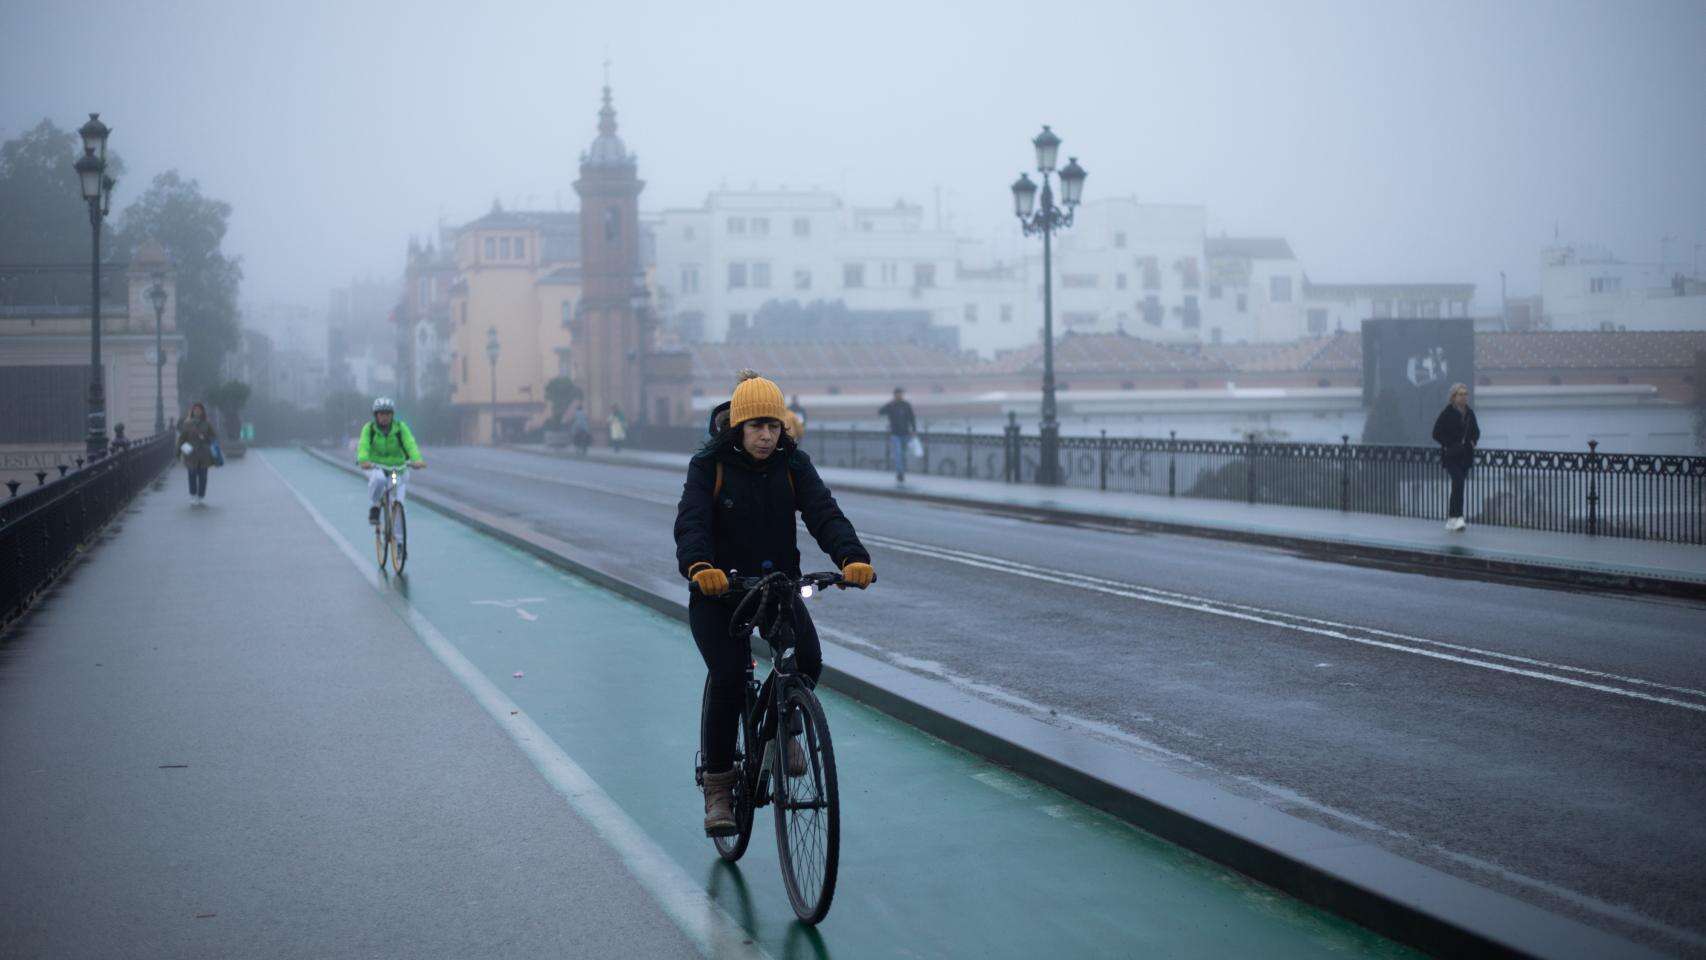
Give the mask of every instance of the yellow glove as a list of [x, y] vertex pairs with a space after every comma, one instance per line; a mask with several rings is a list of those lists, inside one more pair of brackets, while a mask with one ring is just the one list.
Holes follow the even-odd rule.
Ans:
[[844, 566], [841, 572], [846, 584], [852, 586], [863, 588], [869, 586], [875, 579], [874, 569], [871, 564], [863, 562], [850, 562]]
[[708, 564], [702, 563], [695, 565], [691, 574], [691, 579], [698, 587], [703, 596], [717, 596], [727, 592], [729, 585], [727, 575], [722, 571]]

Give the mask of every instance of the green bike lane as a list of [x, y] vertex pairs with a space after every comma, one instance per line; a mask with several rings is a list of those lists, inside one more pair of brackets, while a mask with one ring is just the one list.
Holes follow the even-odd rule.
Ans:
[[[771, 812], [760, 810], [752, 844], [739, 865], [722, 864], [699, 828], [700, 804], [692, 773], [704, 668], [682, 622], [601, 589], [419, 505], [409, 515], [411, 542], [407, 573], [380, 583], [405, 622], [428, 624], [533, 723], [507, 729], [517, 740], [542, 731], [690, 878], [767, 953], [790, 957], [1085, 956], [1222, 957], [1414, 956], [1405, 948], [1146, 834], [1083, 804], [927, 735], [831, 690], [820, 690], [836, 747], [842, 810], [840, 869], [833, 910], [815, 931], [795, 922], [779, 877]], [[267, 451], [265, 459], [367, 566], [374, 562], [362, 483], [299, 452]], [[812, 615], [825, 625], [883, 622], [880, 587], [868, 594], [832, 592], [814, 603]]]

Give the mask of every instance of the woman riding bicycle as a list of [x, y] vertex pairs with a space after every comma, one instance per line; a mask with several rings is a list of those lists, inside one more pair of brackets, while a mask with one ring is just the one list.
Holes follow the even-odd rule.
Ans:
[[395, 405], [389, 397], [378, 397], [373, 404], [373, 419], [364, 425], [359, 438], [357, 454], [358, 468], [368, 472], [370, 502], [369, 523], [377, 526], [380, 522], [379, 504], [387, 485], [386, 468], [399, 472], [394, 498], [402, 503], [406, 490], [406, 474], [400, 471], [405, 465], [419, 469], [425, 465], [415, 440], [407, 424], [395, 417]]
[[[789, 416], [781, 390], [772, 382], [746, 370], [729, 403], [728, 421], [691, 460], [674, 528], [679, 571], [699, 588], [689, 601], [690, 630], [708, 669], [708, 688], [701, 728], [706, 835], [720, 836], [737, 830], [733, 807], [734, 755], [750, 651], [728, 633], [733, 606], [726, 597], [731, 569], [748, 576], [780, 571], [798, 578], [801, 558], [796, 543], [796, 512], [803, 516], [809, 532], [851, 585], [865, 587], [875, 578], [868, 553], [808, 457], [782, 429]], [[808, 612], [796, 598], [793, 607], [797, 665], [815, 683], [822, 670], [821, 646]], [[792, 767], [804, 757], [790, 740], [787, 761]]]

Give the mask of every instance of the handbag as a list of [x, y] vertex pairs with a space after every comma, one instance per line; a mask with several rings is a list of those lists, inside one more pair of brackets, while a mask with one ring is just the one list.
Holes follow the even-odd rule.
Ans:
[[910, 456], [915, 457], [922, 457], [924, 453], [924, 449], [921, 439], [915, 434], [908, 439], [907, 450]]
[[222, 467], [225, 462], [219, 442], [215, 438], [210, 445], [210, 450], [213, 461], [213, 465], [217, 467]]

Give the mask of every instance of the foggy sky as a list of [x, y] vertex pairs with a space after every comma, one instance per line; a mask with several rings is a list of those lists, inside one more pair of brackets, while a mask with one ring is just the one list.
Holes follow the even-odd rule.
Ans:
[[244, 300], [281, 299], [322, 307], [328, 287], [361, 275], [398, 275], [408, 236], [481, 215], [493, 202], [573, 209], [577, 156], [594, 136], [604, 55], [608, 50], [622, 137], [639, 154], [643, 209], [696, 205], [716, 186], [824, 186], [859, 204], [907, 199], [931, 207], [936, 187], [959, 228], [977, 235], [1011, 228], [1009, 183], [1032, 158], [1028, 140], [1046, 121], [1091, 173], [1085, 196], [1206, 203], [1212, 231], [1286, 235], [1315, 281], [1475, 281], [1479, 305], [1497, 304], [1499, 269], [1508, 270], [1513, 296], [1535, 291], [1539, 248], [1554, 236], [1608, 245], [1625, 260], [1656, 261], [1664, 234], [1683, 266], [1706, 236], [1706, 2], [1562, 3], [1203, 3], [865, 2], [856, 4], [653, 2], [167, 3], [7, 0], [0, 4], [0, 140], [49, 117], [69, 129], [99, 109], [131, 170], [114, 207], [130, 203], [156, 172], [175, 167], [236, 208], [227, 248], [245, 260]]

